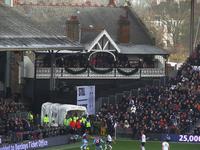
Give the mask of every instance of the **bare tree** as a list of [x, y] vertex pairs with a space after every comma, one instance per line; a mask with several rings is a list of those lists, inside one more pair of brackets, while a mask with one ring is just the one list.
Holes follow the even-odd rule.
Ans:
[[170, 52], [179, 53], [186, 53], [186, 50], [188, 50], [189, 44], [189, 23], [190, 9], [190, 5], [189, 1], [188, 1], [177, 3], [172, 0], [171, 0], [164, 2], [159, 3], [161, 4], [152, 3], [152, 0], [146, 0], [146, 4], [144, 9], [144, 6], [134, 8], [141, 18], [142, 18], [146, 25], [156, 38], [156, 42], [157, 46], [162, 47], [167, 44], [167, 48], [172, 51]]

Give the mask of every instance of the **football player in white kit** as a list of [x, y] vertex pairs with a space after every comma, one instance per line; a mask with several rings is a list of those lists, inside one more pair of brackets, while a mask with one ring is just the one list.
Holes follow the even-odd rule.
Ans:
[[162, 144], [162, 150], [170, 150], [170, 147], [168, 142], [167, 141], [163, 141]]
[[111, 136], [112, 135], [108, 134], [106, 142], [107, 143], [105, 149], [105, 150], [110, 149], [108, 150], [112, 150], [112, 141], [113, 141]]
[[145, 150], [146, 136], [142, 130], [141, 133], [141, 150]]

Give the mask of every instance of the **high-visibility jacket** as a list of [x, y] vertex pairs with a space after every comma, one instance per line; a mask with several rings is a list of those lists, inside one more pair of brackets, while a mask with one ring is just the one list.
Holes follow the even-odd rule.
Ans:
[[81, 123], [85, 125], [86, 121], [86, 118], [82, 117], [81, 119]]
[[67, 119], [65, 117], [64, 121], [63, 125], [64, 123], [64, 126], [67, 126]]
[[86, 124], [86, 128], [90, 128], [91, 126], [91, 125], [90, 121], [87, 121]]
[[78, 117], [74, 116], [73, 119], [75, 122], [78, 120]]
[[49, 122], [49, 118], [50, 117], [46, 116], [43, 118], [43, 122], [46, 124], [50, 123]]
[[71, 117], [67, 119], [66, 126], [69, 126], [71, 121], [73, 120]]
[[33, 114], [29, 113], [28, 115], [28, 119], [31, 121], [33, 121]]

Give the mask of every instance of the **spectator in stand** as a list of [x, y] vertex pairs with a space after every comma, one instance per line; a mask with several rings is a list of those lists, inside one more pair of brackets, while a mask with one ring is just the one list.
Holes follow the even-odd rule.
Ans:
[[125, 120], [124, 123], [124, 128], [129, 128], [130, 126], [127, 120]]
[[40, 126], [41, 122], [41, 119], [39, 114], [36, 114], [35, 118], [34, 116], [34, 121], [36, 126]]
[[30, 123], [33, 123], [34, 119], [33, 114], [34, 113], [30, 112], [28, 114], [28, 119]]

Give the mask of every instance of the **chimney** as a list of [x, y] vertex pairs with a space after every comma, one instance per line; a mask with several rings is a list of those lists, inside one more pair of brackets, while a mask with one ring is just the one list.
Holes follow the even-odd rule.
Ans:
[[109, 2], [108, 6], [111, 6], [116, 7], [116, 0], [109, 0]]
[[118, 39], [119, 43], [129, 43], [130, 39], [130, 21], [128, 20], [128, 16], [124, 17], [125, 16], [120, 16], [120, 18], [118, 22], [119, 26], [118, 35]]
[[80, 39], [80, 24], [77, 16], [72, 16], [67, 20], [66, 25], [66, 33], [68, 38], [73, 41], [77, 41], [81, 42], [79, 41]]

